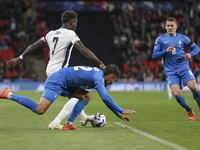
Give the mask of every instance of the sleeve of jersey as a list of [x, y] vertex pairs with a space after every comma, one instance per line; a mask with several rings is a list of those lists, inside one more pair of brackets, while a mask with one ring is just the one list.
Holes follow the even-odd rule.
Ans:
[[47, 38], [49, 34], [51, 31], [49, 32], [48, 33], [39, 39], [43, 40], [45, 43], [46, 45], [47, 43]]
[[97, 84], [95, 88], [96, 88], [99, 94], [103, 101], [110, 110], [118, 116], [122, 113], [123, 113], [123, 109], [118, 106], [107, 92], [103, 84]]
[[165, 50], [162, 50], [160, 38], [157, 38], [155, 42], [153, 53], [152, 58], [155, 59], [159, 57], [160, 57], [166, 53], [168, 52], [164, 49]]
[[196, 55], [200, 52], [200, 48], [194, 43], [189, 47], [192, 49], [192, 52], [190, 52], [191, 57], [195, 56]]
[[200, 48], [192, 41], [191, 40], [191, 39], [184, 35], [182, 35], [182, 37], [186, 45], [192, 49], [192, 52], [190, 52], [191, 57], [195, 56], [196, 55], [200, 52]]
[[69, 32], [71, 41], [73, 44], [76, 43], [78, 41], [80, 41], [79, 37], [77, 36], [75, 32], [71, 30], [70, 34]]

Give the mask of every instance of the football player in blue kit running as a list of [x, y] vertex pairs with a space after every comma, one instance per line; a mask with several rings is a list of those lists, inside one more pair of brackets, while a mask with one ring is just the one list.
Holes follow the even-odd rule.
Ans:
[[73, 123], [76, 118], [88, 103], [90, 101], [91, 97], [90, 93], [84, 89], [89, 89], [94, 88], [97, 90], [103, 101], [109, 109], [121, 119], [125, 121], [130, 121], [132, 120], [128, 117], [121, 114], [133, 114], [137, 112], [130, 110], [124, 110], [118, 106], [107, 92], [105, 87], [114, 83], [120, 76], [120, 72], [117, 66], [113, 65], [108, 65], [103, 72], [100, 68], [93, 67], [79, 66], [64, 68], [50, 75], [47, 79], [45, 83], [45, 88], [40, 100], [39, 104], [38, 104], [29, 98], [20, 96], [15, 94], [12, 94], [9, 88], [7, 88], [0, 92], [0, 98], [5, 99], [10, 99], [28, 108], [34, 112], [38, 114], [44, 114], [51, 104], [56, 100], [59, 95], [70, 98], [73, 97], [78, 98], [79, 100], [74, 107], [71, 113], [66, 122], [62, 128], [62, 130], [80, 130], [73, 125]]
[[[187, 85], [190, 90], [192, 91], [194, 99], [195, 99], [200, 109], [200, 93], [197, 87], [194, 75], [189, 67], [189, 59], [194, 56], [198, 54], [200, 50], [199, 47], [186, 36], [182, 34], [178, 33], [176, 33], [176, 29], [178, 28], [178, 24], [176, 19], [172, 17], [171, 17], [166, 20], [166, 24], [165, 29], [168, 32], [158, 37], [155, 42], [153, 54], [153, 58], [163, 57], [164, 63], [164, 69], [166, 74], [167, 80], [174, 96], [178, 103], [184, 108], [185, 108], [188, 113], [189, 119], [192, 120], [196, 120], [195, 114], [194, 113], [192, 109], [186, 102], [181, 92], [182, 85], [185, 86]], [[193, 50], [189, 53], [185, 53], [185, 50], [186, 46], [187, 46]]]

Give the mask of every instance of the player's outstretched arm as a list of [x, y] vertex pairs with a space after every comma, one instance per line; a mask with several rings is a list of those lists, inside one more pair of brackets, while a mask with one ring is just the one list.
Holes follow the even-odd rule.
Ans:
[[121, 114], [118, 116], [118, 117], [123, 120], [126, 121], [132, 122], [130, 118]]
[[136, 112], [137, 111], [129, 110], [124, 110], [122, 114], [135, 114]]
[[78, 41], [74, 44], [77, 49], [84, 55], [88, 58], [96, 62], [100, 65], [100, 69], [104, 70], [105, 68], [105, 66], [102, 61], [101, 61], [97, 58], [93, 52], [83, 45], [81, 41]]
[[20, 62], [23, 58], [30, 54], [38, 48], [44, 46], [45, 44], [45, 42], [43, 40], [39, 39], [39, 40], [31, 45], [23, 52], [21, 56], [22, 58], [19, 57], [15, 58], [12, 59], [7, 62], [7, 64], [9, 68], [14, 67], [15, 67], [16, 64]]

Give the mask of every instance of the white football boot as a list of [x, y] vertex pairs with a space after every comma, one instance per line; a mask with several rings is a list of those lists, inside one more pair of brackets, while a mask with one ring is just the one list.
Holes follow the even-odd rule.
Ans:
[[81, 126], [85, 126], [89, 120], [90, 122], [92, 118], [92, 115], [88, 116], [89, 115], [85, 115], [88, 117], [86, 119], [80, 118], [80, 122]]
[[58, 123], [53, 124], [52, 122], [48, 125], [48, 129], [53, 129], [51, 130], [56, 129], [61, 129], [61, 131], [63, 126]]

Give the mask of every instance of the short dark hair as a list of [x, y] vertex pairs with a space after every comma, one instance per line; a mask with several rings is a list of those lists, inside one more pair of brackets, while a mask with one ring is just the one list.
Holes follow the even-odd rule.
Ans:
[[77, 13], [72, 10], [67, 11], [69, 10], [67, 10], [61, 14], [61, 22], [64, 23], [69, 21], [69, 20], [73, 18], [77, 18]]
[[166, 21], [172, 21], [176, 23], [178, 26], [178, 24], [177, 20], [173, 17], [169, 17]]
[[112, 64], [111, 65], [107, 65], [105, 69], [104, 70], [104, 75], [107, 75], [112, 74], [116, 76], [118, 79], [120, 77], [121, 73], [119, 69], [116, 65]]

